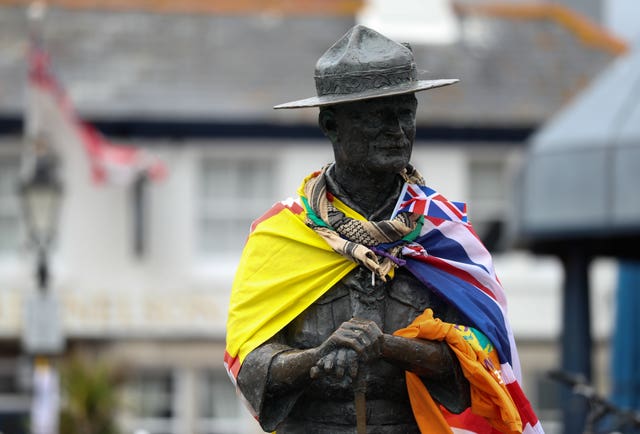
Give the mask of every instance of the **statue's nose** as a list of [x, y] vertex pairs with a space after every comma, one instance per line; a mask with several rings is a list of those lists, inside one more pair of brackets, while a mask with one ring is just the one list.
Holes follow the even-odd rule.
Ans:
[[383, 120], [383, 126], [385, 134], [392, 135], [402, 135], [402, 129], [400, 121], [398, 116], [393, 113], [388, 113]]

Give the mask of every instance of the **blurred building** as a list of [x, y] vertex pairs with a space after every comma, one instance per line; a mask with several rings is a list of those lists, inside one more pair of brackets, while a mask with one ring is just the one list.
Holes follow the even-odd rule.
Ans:
[[[304, 176], [332, 159], [330, 147], [316, 126], [316, 110], [272, 111], [273, 104], [314, 95], [313, 68], [318, 57], [359, 18], [391, 23], [391, 17], [375, 3], [350, 0], [175, 2], [93, 2], [62, 0], [49, 10], [43, 24], [44, 47], [51, 54], [53, 67], [78, 112], [112, 140], [147, 148], [166, 162], [168, 178], [136, 189], [135, 184], [93, 184], [86, 149], [55, 106], [40, 100], [39, 115], [60, 154], [65, 194], [60, 230], [52, 262], [52, 288], [61, 301], [67, 352], [82, 351], [127, 367], [126, 404], [121, 411], [125, 433], [144, 428], [152, 434], [256, 433], [257, 426], [236, 398], [222, 366], [227, 302], [234, 271], [250, 222], [275, 201], [292, 195]], [[438, 34], [424, 34], [419, 26], [409, 35], [419, 68], [427, 69], [426, 77], [461, 78], [458, 85], [419, 94], [418, 134], [413, 161], [432, 185], [453, 200], [468, 201], [470, 219], [495, 256], [496, 268], [510, 298], [510, 317], [519, 345], [527, 391], [550, 433], [558, 416], [555, 390], [544, 375], [557, 365], [562, 269], [552, 258], [535, 258], [510, 247], [508, 228], [514, 200], [511, 193], [529, 134], [574, 96], [626, 46], [605, 31], [571, 10], [546, 3], [432, 2], [448, 23]], [[0, 415], [28, 410], [29, 400], [21, 376], [24, 295], [33, 290], [33, 259], [25, 244], [14, 190], [23, 145], [21, 120], [24, 110], [33, 108], [25, 97], [27, 21], [24, 3], [0, 2], [0, 240]], [[599, 382], [605, 383], [615, 275], [612, 262], [600, 261], [592, 269], [598, 316], [594, 318]]]

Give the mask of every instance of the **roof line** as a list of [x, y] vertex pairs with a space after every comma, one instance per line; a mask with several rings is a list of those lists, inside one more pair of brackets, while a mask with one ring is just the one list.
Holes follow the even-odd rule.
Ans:
[[[198, 0], [164, 1], [160, 0], [49, 0], [44, 2], [49, 6], [60, 7], [68, 9], [89, 10], [102, 10], [120, 12], [145, 11], [143, 12], [222, 15], [264, 14], [312, 16], [316, 15], [337, 16], [352, 16], [361, 9], [364, 0], [228, 0], [224, 1]], [[28, 6], [33, 3], [33, 0], [0, 0], [0, 6]]]
[[501, 2], [478, 4], [464, 3], [454, 1], [454, 6], [459, 13], [478, 14], [489, 15], [512, 19], [522, 19], [531, 20], [536, 19], [553, 21], [565, 28], [584, 44], [617, 55], [625, 53], [628, 49], [628, 45], [622, 40], [612, 35], [609, 31], [580, 14], [564, 6], [552, 3], [524, 3], [514, 4]]
[[[106, 136], [122, 138], [157, 139], [173, 139], [181, 141], [187, 139], [264, 140], [324, 140], [324, 136], [316, 124], [284, 124], [266, 120], [245, 119], [234, 121], [215, 121], [196, 119], [178, 121], [167, 118], [146, 119], [129, 117], [125, 119], [89, 119], [88, 121]], [[493, 125], [457, 125], [444, 122], [439, 124], [417, 125], [416, 142], [442, 142], [484, 145], [488, 143], [509, 146], [523, 146], [538, 125], [513, 125], [509, 126]], [[23, 125], [21, 116], [0, 113], [0, 137], [18, 135], [22, 134]]]

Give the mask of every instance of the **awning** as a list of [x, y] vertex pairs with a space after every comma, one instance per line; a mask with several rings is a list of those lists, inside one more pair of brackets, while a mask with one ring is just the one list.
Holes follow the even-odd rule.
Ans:
[[531, 140], [529, 154], [523, 173], [518, 222], [520, 236], [532, 249], [554, 253], [569, 239], [596, 254], [614, 254], [620, 256], [640, 256], [637, 246], [640, 239], [640, 50], [637, 44], [635, 49], [617, 60], [580, 95], [538, 132]]

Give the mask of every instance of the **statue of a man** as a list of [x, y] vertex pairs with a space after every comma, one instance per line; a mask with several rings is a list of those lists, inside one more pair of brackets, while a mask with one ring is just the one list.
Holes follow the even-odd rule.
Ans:
[[[411, 49], [363, 26], [355, 26], [320, 58], [315, 68], [318, 96], [281, 105], [275, 108], [320, 107], [319, 125], [332, 144], [336, 161], [303, 180], [298, 199], [278, 204], [254, 223], [234, 283], [229, 312], [226, 365], [265, 432], [315, 434], [370, 433], [393, 434], [419, 433], [427, 427], [460, 426], [450, 421], [473, 406], [479, 388], [477, 379], [469, 371], [470, 362], [500, 388], [509, 383], [500, 371], [501, 365], [509, 366], [515, 356], [502, 313], [503, 296], [488, 254], [467, 223], [463, 205], [450, 202], [426, 186], [419, 173], [409, 164], [416, 130], [417, 91], [454, 84], [457, 80], [418, 80]], [[469, 341], [484, 343], [483, 353], [471, 362], [459, 355], [456, 340], [465, 352]], [[497, 397], [497, 406], [515, 420], [503, 421], [512, 431], [522, 430], [524, 420]]]

